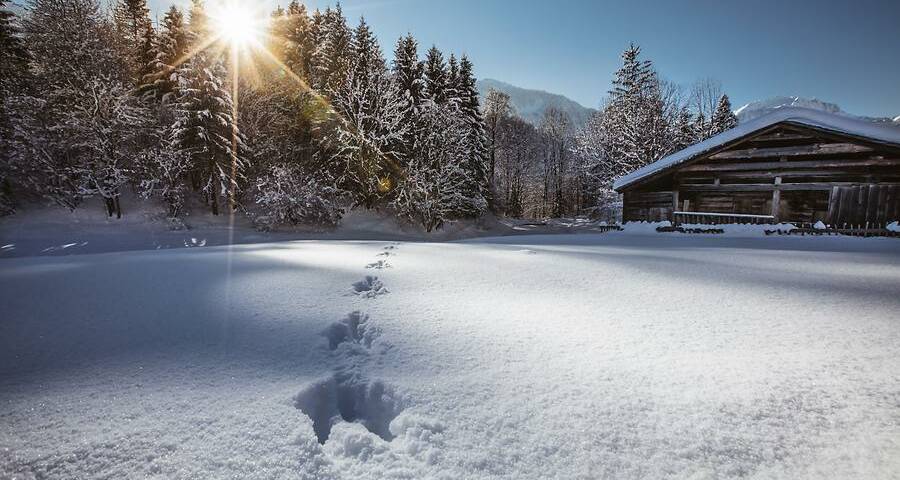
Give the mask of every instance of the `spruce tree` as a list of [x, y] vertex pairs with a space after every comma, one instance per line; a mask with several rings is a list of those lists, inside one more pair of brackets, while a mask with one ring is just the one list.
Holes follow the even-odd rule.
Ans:
[[462, 208], [465, 215], [478, 216], [486, 209], [489, 192], [488, 183], [487, 160], [488, 147], [484, 121], [480, 108], [479, 96], [473, 69], [473, 64], [464, 54], [460, 59], [457, 81], [454, 87], [458, 101], [458, 111], [465, 127], [462, 141], [466, 152], [466, 163], [463, 168], [468, 174], [469, 179], [465, 187], [465, 194], [469, 201]]
[[394, 56], [393, 70], [394, 80], [397, 86], [405, 133], [403, 150], [407, 160], [415, 155], [415, 147], [420, 128], [418, 123], [424, 96], [424, 90], [423, 67], [418, 58], [418, 43], [411, 34], [400, 38], [395, 49]]
[[122, 53], [125, 59], [129, 74], [134, 84], [139, 84], [147, 73], [148, 66], [155, 56], [155, 35], [149, 15], [149, 10], [145, 0], [119, 0], [113, 11], [113, 21], [121, 43]]
[[311, 58], [310, 84], [320, 94], [330, 97], [338, 93], [344, 84], [352, 61], [351, 56], [352, 33], [348, 26], [340, 5], [334, 9], [328, 8], [322, 16], [321, 23], [317, 29], [318, 40]]
[[273, 54], [282, 61], [292, 72], [303, 80], [309, 82], [312, 57], [315, 50], [312, 35], [312, 25], [306, 7], [296, 0], [292, 0], [286, 11], [275, 20], [272, 27], [274, 42]]
[[731, 104], [728, 96], [723, 94], [719, 101], [716, 109], [711, 120], [711, 134], [714, 135], [733, 128], [737, 125], [738, 121], [732, 110]]
[[660, 92], [660, 83], [650, 61], [640, 59], [640, 48], [632, 44], [622, 54], [623, 65], [615, 74], [608, 104], [604, 109], [602, 120], [606, 141], [605, 149], [608, 159], [602, 166], [606, 183], [610, 184], [614, 179], [660, 158], [672, 149], [665, 103]]
[[188, 53], [188, 33], [182, 12], [174, 5], [169, 8], [164, 17], [159, 35], [156, 55], [149, 63], [148, 69], [149, 73], [143, 77], [144, 85], [141, 90], [159, 101], [166, 103], [173, 101], [178, 83], [179, 64], [185, 61]]
[[433, 45], [427, 52], [424, 67], [424, 95], [436, 104], [443, 105], [447, 100], [447, 93], [449, 81], [449, 73], [441, 52]]
[[[242, 150], [245, 146], [236, 123], [232, 97], [226, 84], [227, 72], [222, 56], [208, 49], [196, 51], [180, 68], [180, 84], [178, 88], [178, 98], [175, 106], [177, 118], [173, 130], [173, 141], [177, 150], [192, 160], [194, 187], [200, 187], [207, 197], [214, 215], [219, 215], [219, 197], [228, 198], [233, 206], [238, 185], [238, 177], [244, 165]], [[192, 45], [200, 45], [208, 33], [208, 22], [201, 3], [195, 0], [191, 10], [190, 27], [190, 41]]]

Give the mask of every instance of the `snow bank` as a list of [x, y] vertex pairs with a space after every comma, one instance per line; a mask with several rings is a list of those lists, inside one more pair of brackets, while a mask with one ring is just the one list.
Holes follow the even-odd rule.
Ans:
[[723, 231], [723, 235], [739, 237], [756, 236], [765, 236], [767, 232], [778, 232], [787, 233], [797, 228], [796, 225], [788, 223], [781, 223], [777, 224], [718, 224], [714, 225], [704, 224], [680, 224], [679, 226], [687, 230], [693, 230], [691, 229], [702, 230], [717, 229]]
[[622, 225], [622, 232], [628, 234], [637, 234], [641, 235], [648, 234], [654, 234], [659, 233], [656, 229], [671, 227], [672, 225], [671, 221], [653, 222], [638, 221], [640, 222], [627, 222]]

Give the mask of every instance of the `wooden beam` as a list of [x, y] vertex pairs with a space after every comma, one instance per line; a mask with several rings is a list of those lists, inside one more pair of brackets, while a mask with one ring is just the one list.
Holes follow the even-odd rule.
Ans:
[[725, 151], [710, 156], [709, 158], [714, 160], [766, 158], [817, 155], [861, 153], [873, 152], [873, 149], [869, 147], [850, 143], [830, 143], [828, 144], [816, 144], [799, 146], [768, 148], [755, 148], [739, 150]]
[[681, 184], [679, 187], [682, 192], [732, 192], [771, 191], [777, 189], [783, 191], [828, 191], [837, 186], [851, 186], [860, 185], [860, 182], [836, 182], [832, 183], [783, 183], [777, 186], [771, 183], [755, 184], [731, 184], [718, 186], [707, 184]]
[[800, 134], [777, 132], [774, 133], [753, 137], [748, 141], [755, 142], [786, 141], [815, 140], [816, 137]]
[[717, 172], [784, 169], [799, 168], [837, 168], [860, 167], [900, 167], [900, 159], [869, 158], [862, 160], [817, 160], [777, 162], [752, 162], [729, 164], [694, 164], [681, 168], [679, 172]]

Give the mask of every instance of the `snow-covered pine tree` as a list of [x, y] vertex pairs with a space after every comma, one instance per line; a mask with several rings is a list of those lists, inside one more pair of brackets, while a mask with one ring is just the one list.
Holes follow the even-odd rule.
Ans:
[[405, 132], [403, 150], [405, 161], [414, 156], [417, 137], [420, 131], [419, 118], [424, 96], [424, 89], [423, 66], [418, 57], [418, 44], [413, 35], [409, 34], [399, 39], [394, 52], [393, 75], [400, 97], [400, 108], [403, 116], [402, 123]]
[[696, 143], [705, 140], [710, 137], [710, 133], [711, 128], [710, 124], [703, 113], [698, 113], [694, 119], [693, 124], [693, 129]]
[[328, 8], [322, 16], [322, 20], [317, 30], [318, 40], [315, 44], [315, 49], [312, 55], [310, 78], [310, 84], [317, 92], [328, 97], [335, 95], [344, 86], [352, 61], [351, 56], [352, 33], [343, 14], [340, 4], [334, 9]]
[[148, 74], [144, 76], [141, 92], [163, 103], [169, 103], [173, 101], [178, 83], [179, 64], [185, 61], [188, 53], [188, 33], [183, 14], [180, 9], [173, 5], [167, 11], [163, 18], [157, 42], [157, 52], [154, 58], [148, 63]]
[[285, 65], [289, 67], [293, 73], [305, 81], [309, 82], [312, 56], [315, 50], [313, 40], [312, 23], [305, 6], [296, 0], [292, 0], [287, 9], [281, 15], [275, 16], [272, 27], [273, 45], [272, 50], [274, 55], [283, 61]]
[[141, 83], [149, 68], [150, 62], [156, 57], [155, 34], [149, 14], [149, 9], [145, 0], [119, 0], [113, 10], [113, 20], [122, 54], [125, 60], [131, 81], [136, 85]]
[[623, 64], [615, 75], [609, 101], [602, 117], [604, 137], [608, 143], [604, 149], [607, 156], [606, 175], [606, 183], [611, 184], [614, 179], [660, 158], [671, 150], [671, 144], [666, 116], [666, 106], [661, 94], [659, 81], [650, 61], [640, 59], [640, 47], [631, 44], [622, 54]]
[[719, 101], [716, 109], [711, 120], [711, 134], [715, 135], [731, 129], [737, 125], [738, 121], [732, 110], [730, 101], [727, 95], [723, 94]]
[[473, 65], [466, 55], [460, 57], [459, 71], [454, 89], [456, 94], [456, 107], [465, 127], [464, 134], [462, 138], [466, 154], [464, 169], [468, 175], [468, 181], [463, 187], [463, 195], [469, 200], [463, 205], [459, 205], [463, 216], [480, 216], [487, 208], [487, 200], [490, 194], [488, 182], [487, 160], [488, 154], [488, 142], [483, 117], [480, 110], [480, 101], [473, 69]]
[[[173, 130], [173, 141], [176, 149], [189, 157], [192, 162], [192, 175], [195, 183], [206, 195], [214, 215], [219, 215], [219, 197], [227, 198], [233, 207], [238, 186], [238, 180], [244, 165], [243, 155], [244, 141], [237, 127], [232, 97], [226, 84], [227, 72], [222, 56], [208, 49], [199, 49], [180, 68], [180, 82], [175, 106], [176, 120]], [[201, 45], [208, 34], [207, 17], [199, 0], [194, 0], [191, 11], [189, 39], [192, 45]]]
[[447, 102], [448, 97], [449, 73], [441, 51], [436, 46], [432, 46], [427, 52], [424, 67], [424, 96], [437, 104], [442, 105]]
[[694, 123], [694, 118], [690, 111], [685, 105], [678, 112], [672, 125], [671, 134], [673, 147], [673, 151], [679, 151], [697, 142], [697, 136], [696, 127]]

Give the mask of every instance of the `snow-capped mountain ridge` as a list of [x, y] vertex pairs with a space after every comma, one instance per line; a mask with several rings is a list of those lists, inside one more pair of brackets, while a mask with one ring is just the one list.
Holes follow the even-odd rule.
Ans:
[[793, 107], [801, 107], [880, 123], [886, 123], [893, 122], [900, 123], [900, 116], [893, 119], [886, 117], [871, 117], [854, 115], [845, 111], [837, 104], [820, 100], [815, 98], [807, 98], [796, 96], [777, 96], [768, 99], [751, 102], [741, 107], [734, 111], [740, 122], [746, 122], [760, 117], [780, 108]]

